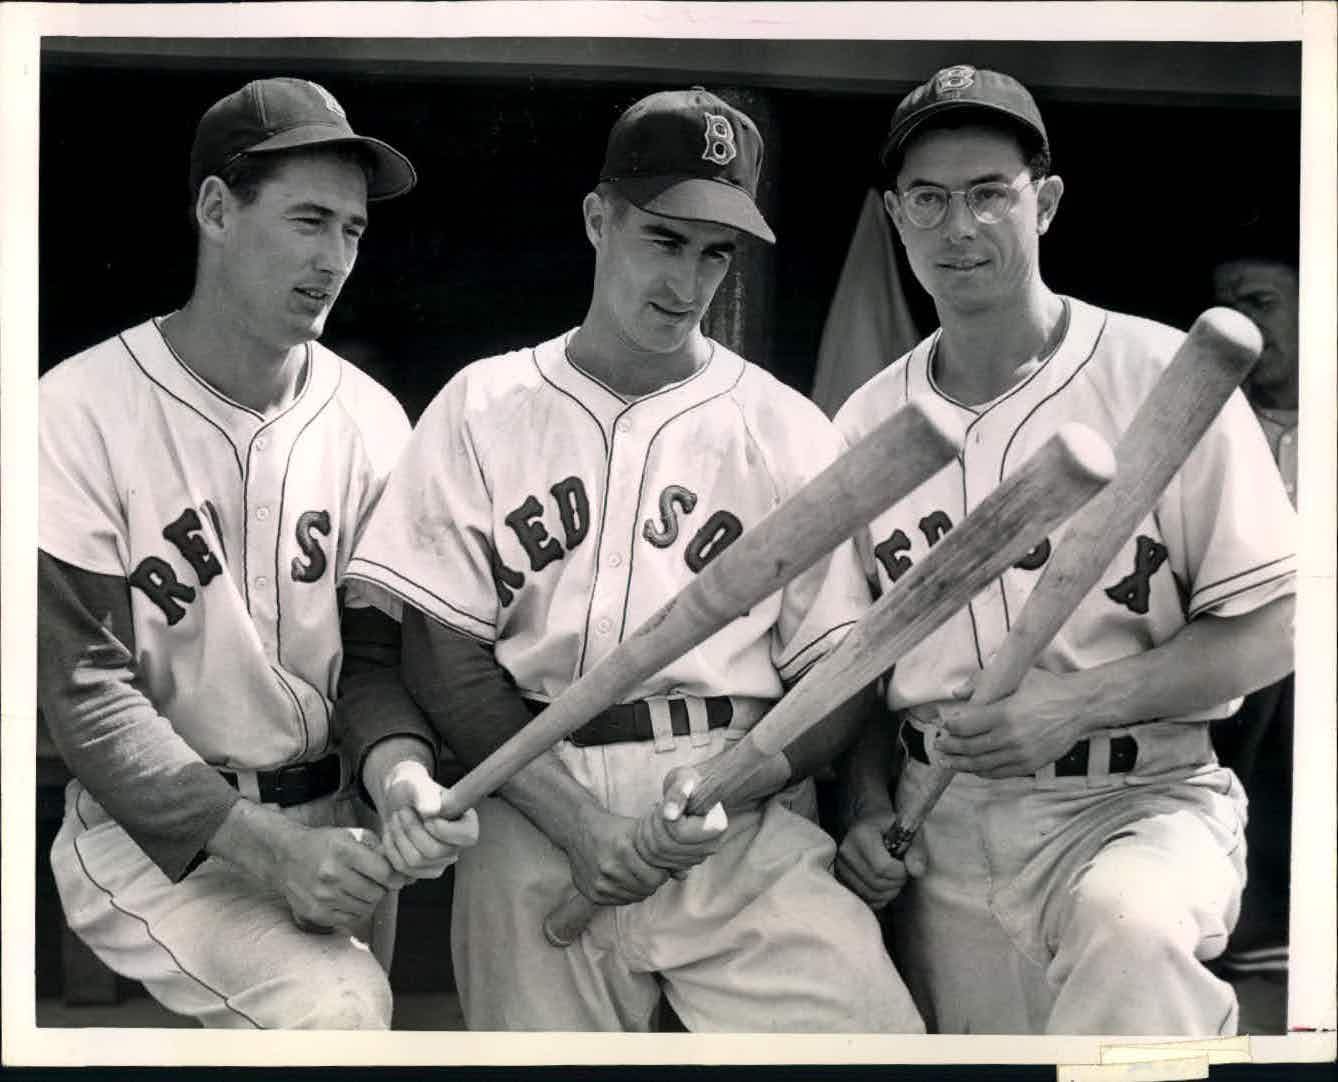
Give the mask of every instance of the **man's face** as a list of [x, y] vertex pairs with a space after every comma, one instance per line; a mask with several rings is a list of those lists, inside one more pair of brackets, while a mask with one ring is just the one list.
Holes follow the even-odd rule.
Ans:
[[1215, 267], [1213, 278], [1215, 303], [1234, 308], [1250, 318], [1260, 329], [1264, 343], [1263, 351], [1247, 381], [1253, 386], [1273, 388], [1286, 386], [1296, 379], [1298, 362], [1298, 280], [1294, 270], [1284, 265], [1255, 260], [1237, 260]]
[[612, 200], [601, 200], [606, 211], [596, 242], [595, 306], [612, 325], [611, 330], [628, 346], [638, 352], [671, 353], [681, 349], [700, 322], [730, 264], [737, 242], [738, 230], [711, 223], [674, 219], [646, 213], [628, 204], [620, 217], [615, 214]]
[[931, 131], [910, 141], [902, 160], [895, 190], [901, 194], [916, 185], [934, 185], [949, 191], [964, 191], [981, 182], [1018, 183], [1018, 199], [1010, 212], [998, 223], [988, 224], [976, 220], [962, 195], [951, 196], [946, 217], [935, 227], [920, 229], [907, 220], [897, 199], [889, 196], [886, 202], [916, 277], [941, 308], [964, 314], [999, 308], [1024, 297], [1039, 276], [1038, 241], [1056, 210], [1063, 184], [1055, 176], [1031, 185], [1020, 145], [1008, 135], [982, 126]]
[[366, 221], [366, 178], [358, 164], [336, 155], [315, 152], [290, 156], [260, 188], [255, 200], [246, 206], [227, 195], [229, 227], [223, 236], [222, 281], [228, 303], [244, 333], [272, 347], [287, 349], [320, 336], [331, 309], [353, 267]]

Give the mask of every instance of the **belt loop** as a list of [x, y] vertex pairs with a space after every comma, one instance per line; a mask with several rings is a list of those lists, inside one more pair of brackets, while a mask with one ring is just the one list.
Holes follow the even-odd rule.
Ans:
[[1110, 775], [1111, 732], [1102, 730], [1089, 735], [1089, 753], [1087, 775], [1089, 785], [1096, 787], [1104, 785]]
[[669, 702], [663, 698], [650, 698], [643, 701], [650, 717], [655, 749], [657, 753], [673, 751], [676, 746], [676, 739], [673, 733]]
[[261, 803], [262, 799], [260, 793], [257, 773], [253, 771], [236, 771], [235, 775], [237, 780], [237, 787], [240, 794], [256, 803]]
[[1036, 771], [1035, 776], [1037, 782], [1043, 786], [1049, 786], [1054, 784], [1057, 780], [1056, 776], [1055, 763], [1051, 761]]
[[692, 747], [702, 747], [710, 744], [711, 738], [708, 722], [707, 705], [703, 699], [693, 696], [688, 696], [683, 699], [688, 717], [691, 742]]

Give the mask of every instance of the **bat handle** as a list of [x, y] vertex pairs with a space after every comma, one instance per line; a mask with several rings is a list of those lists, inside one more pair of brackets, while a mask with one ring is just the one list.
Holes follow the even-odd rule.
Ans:
[[889, 854], [899, 860], [904, 859], [916, 834], [927, 816], [955, 776], [955, 772], [946, 767], [935, 765], [930, 768], [930, 772], [923, 785], [912, 793], [906, 806], [899, 811], [897, 817], [884, 835], [884, 844]]
[[561, 904], [549, 913], [543, 923], [544, 936], [553, 947], [566, 948], [576, 941], [588, 926], [600, 908], [574, 887]]

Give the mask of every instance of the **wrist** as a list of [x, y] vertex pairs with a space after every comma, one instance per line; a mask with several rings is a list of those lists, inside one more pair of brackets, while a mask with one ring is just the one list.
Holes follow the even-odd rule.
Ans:
[[427, 743], [414, 737], [398, 736], [384, 739], [375, 744], [364, 757], [360, 778], [365, 791], [380, 815], [384, 816], [387, 793], [392, 782], [407, 770], [424, 769], [430, 779], [435, 776], [433, 751]]
[[288, 854], [297, 835], [307, 829], [275, 811], [243, 798], [235, 803], [224, 821], [206, 845], [206, 850], [212, 855], [228, 861], [262, 883], [273, 884], [277, 870], [288, 864]]

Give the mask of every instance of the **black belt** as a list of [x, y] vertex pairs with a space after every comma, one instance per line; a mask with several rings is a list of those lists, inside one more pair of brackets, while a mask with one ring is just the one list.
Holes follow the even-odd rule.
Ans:
[[[336, 792], [341, 785], [341, 767], [339, 753], [333, 753], [319, 760], [297, 764], [270, 771], [255, 772], [261, 802], [286, 807], [302, 804]], [[218, 770], [219, 775], [232, 787], [239, 788], [238, 774], [224, 770]]]
[[[1110, 774], [1128, 773], [1136, 766], [1138, 750], [1137, 742], [1132, 735], [1124, 734], [1111, 737], [1108, 770]], [[1056, 777], [1075, 776], [1085, 776], [1089, 773], [1090, 741], [1084, 738], [1078, 742], [1062, 757], [1054, 762]], [[901, 739], [909, 755], [921, 763], [929, 764], [923, 731], [908, 722], [903, 722], [900, 731]]]
[[[610, 707], [573, 732], [568, 738], [574, 745], [582, 747], [653, 740], [655, 736], [648, 703], [643, 700]], [[733, 719], [733, 703], [729, 697], [707, 697], [701, 700], [706, 705], [708, 730], [728, 727]], [[666, 699], [669, 708], [671, 729], [675, 736], [690, 735], [691, 729], [686, 700], [679, 698]], [[526, 704], [533, 714], [537, 714], [550, 704], [526, 699]]]

